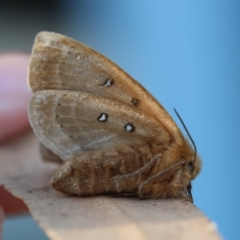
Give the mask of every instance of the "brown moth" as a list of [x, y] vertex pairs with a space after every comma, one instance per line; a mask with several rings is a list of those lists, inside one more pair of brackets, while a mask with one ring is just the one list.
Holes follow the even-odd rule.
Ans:
[[29, 117], [31, 125], [35, 133], [41, 141], [41, 150], [44, 160], [64, 162], [51, 181], [54, 188], [63, 193], [83, 196], [102, 194], [135, 195], [141, 198], [154, 198], [183, 197], [192, 201], [191, 190], [191, 182], [199, 173], [201, 166], [201, 161], [195, 150], [185, 138], [171, 117], [152, 95], [120, 68], [108, 59], [85, 45], [63, 35], [47, 32], [40, 32], [36, 37], [32, 52], [28, 78], [29, 85], [34, 94], [29, 104]]

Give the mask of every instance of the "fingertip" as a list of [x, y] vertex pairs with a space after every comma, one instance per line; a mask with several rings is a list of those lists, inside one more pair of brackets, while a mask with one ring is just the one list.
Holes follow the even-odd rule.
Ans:
[[27, 108], [28, 102], [31, 96], [31, 92], [27, 84], [27, 75], [28, 67], [30, 56], [26, 54], [7, 53], [5, 54], [0, 54], [0, 124], [1, 128], [0, 135], [0, 141], [1, 141], [20, 131], [29, 127], [27, 112]]

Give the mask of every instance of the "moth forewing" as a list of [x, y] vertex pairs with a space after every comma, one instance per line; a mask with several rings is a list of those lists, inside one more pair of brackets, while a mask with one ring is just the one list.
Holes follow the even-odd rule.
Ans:
[[81, 43], [60, 34], [45, 32], [40, 32], [36, 37], [32, 52], [32, 55], [29, 68], [29, 75], [28, 80], [30, 87], [34, 92], [46, 89], [83, 91], [91, 93], [94, 95], [117, 101], [120, 103], [124, 103], [140, 110], [155, 119], [168, 130], [175, 140], [181, 142], [182, 138], [181, 133], [176, 125], [170, 116], [151, 94], [136, 81], [115, 64], [99, 53]]
[[[140, 197], [160, 198], [169, 197], [186, 197], [191, 181], [199, 173], [201, 161], [195, 158], [194, 151], [166, 110], [136, 81], [107, 58], [81, 43], [62, 35], [54, 33], [41, 32], [36, 37], [32, 52], [28, 78], [29, 85], [34, 94], [29, 104], [29, 119], [35, 133], [43, 144], [42, 149], [45, 159], [49, 156], [49, 160], [66, 160], [54, 177], [52, 183], [55, 189], [67, 194], [90, 195], [109, 193], [126, 194], [134, 194]], [[193, 166], [193, 172], [188, 166]]]

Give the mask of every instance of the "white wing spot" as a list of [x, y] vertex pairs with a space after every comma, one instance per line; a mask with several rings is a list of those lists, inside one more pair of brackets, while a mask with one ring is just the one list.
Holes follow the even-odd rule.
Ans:
[[126, 127], [124, 127], [127, 132], [134, 132], [135, 128], [131, 123], [129, 123], [124, 126]]
[[99, 117], [98, 118], [99, 121], [102, 122], [106, 122], [108, 118], [108, 114], [105, 113], [101, 113]]
[[112, 86], [114, 82], [113, 79], [109, 78], [103, 83], [104, 88], [105, 87], [109, 87]]

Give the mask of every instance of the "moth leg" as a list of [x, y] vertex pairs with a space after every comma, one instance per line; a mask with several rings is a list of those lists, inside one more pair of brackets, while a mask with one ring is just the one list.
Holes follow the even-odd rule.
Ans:
[[118, 191], [118, 195], [125, 197], [130, 197], [139, 195], [138, 194], [138, 187], [143, 178], [143, 174], [145, 174], [147, 175], [148, 173], [154, 165], [159, 158], [161, 158], [162, 154], [161, 152], [154, 157], [146, 164], [144, 166], [133, 172], [132, 173], [120, 174], [114, 177], [113, 176], [113, 181], [121, 183], [122, 186], [126, 186], [125, 187], [126, 192], [123, 191], [123, 192]]
[[171, 172], [174, 172], [182, 166], [185, 162], [183, 159], [182, 161], [180, 161], [171, 166], [155, 175], [145, 180], [140, 186], [138, 190], [139, 199], [140, 198], [146, 198], [147, 188], [152, 184], [156, 182], [160, 182], [166, 178], [168, 177]]
[[[158, 154], [152, 158], [149, 162], [139, 169], [131, 173], [129, 173], [121, 175], [116, 176], [116, 178], [125, 179], [129, 180], [128, 181], [132, 178], [135, 182], [137, 186], [138, 185], [142, 178], [142, 174], [148, 172], [150, 169], [155, 163], [160, 157], [161, 159], [162, 153], [160, 153]], [[136, 183], [136, 177], [138, 177], [138, 181]]]
[[39, 142], [39, 147], [41, 156], [44, 161], [48, 161], [53, 162], [63, 163], [63, 160], [57, 155], [53, 153], [50, 149], [46, 147], [43, 143]]

